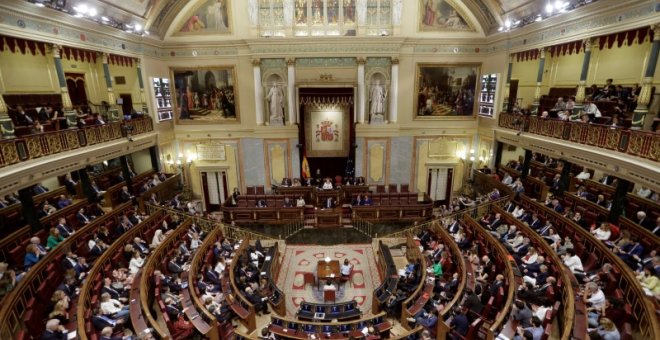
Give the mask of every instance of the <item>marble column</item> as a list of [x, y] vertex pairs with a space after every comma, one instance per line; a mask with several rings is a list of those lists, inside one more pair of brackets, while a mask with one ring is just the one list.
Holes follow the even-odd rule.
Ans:
[[102, 56], [102, 60], [104, 76], [106, 83], [108, 94], [108, 102], [111, 106], [116, 104], [116, 99], [112, 86], [112, 80], [109, 68], [108, 61], [108, 54], [103, 52]]
[[507, 97], [507, 102], [504, 103], [504, 111], [509, 112], [507, 113], [512, 113], [513, 111], [514, 104], [516, 103], [516, 98], [510, 98], [510, 84], [512, 75], [513, 61], [513, 54], [509, 54], [509, 60], [506, 79], [505, 90], [504, 94], [505, 93]]
[[65, 110], [71, 110], [73, 107], [68, 90], [66, 83], [66, 80], [62, 64], [61, 57], [61, 51], [60, 46], [56, 45], [52, 45], [52, 50], [56, 72], [61, 93], [63, 108]]
[[14, 125], [11, 119], [8, 114], [8, 109], [3, 97], [0, 93], [0, 138], [14, 138]]
[[524, 157], [521, 172], [521, 179], [523, 179], [523, 180], [528, 176], [530, 168], [530, 164], [532, 159], [533, 154], [531, 150], [525, 149]]
[[357, 76], [358, 84], [358, 93], [357, 97], [358, 102], [357, 113], [357, 122], [364, 125], [365, 119], [365, 105], [366, 101], [365, 94], [365, 66], [366, 60], [361, 57], [357, 59], [358, 67], [358, 72]]
[[144, 86], [143, 78], [141, 70], [141, 61], [138, 59], [136, 59], [137, 73], [138, 82], [139, 86], [140, 94], [140, 98], [141, 106], [144, 114], [145, 113], [146, 115], [147, 109], [147, 105], [145, 93]]
[[295, 87], [296, 82], [295, 63], [295, 59], [291, 58], [287, 60], [287, 93], [288, 115], [288, 125], [296, 125], [298, 121], [297, 112], [296, 94]]
[[644, 77], [642, 81], [641, 89], [637, 101], [637, 106], [634, 112], [631, 129], [640, 130], [644, 127], [652, 98], [651, 97], [652, 85], [658, 59], [660, 52], [660, 24], [656, 24], [652, 28], [654, 32], [654, 37], [652, 47], [646, 67]]
[[590, 62], [592, 51], [591, 51], [593, 43], [591, 39], [586, 39], [583, 41], [584, 45], [584, 52], [585, 50], [583, 61], [580, 77], [576, 94], [574, 110], [573, 111], [574, 114], [578, 114], [584, 106], [586, 84]]
[[398, 113], [398, 80], [399, 66], [399, 62], [398, 58], [392, 58], [391, 63], [391, 79], [389, 99], [389, 113], [390, 111], [389, 122], [392, 123], [397, 123]]
[[609, 221], [613, 223], [617, 223], [620, 216], [625, 212], [625, 208], [627, 203], [627, 195], [632, 182], [619, 178], [617, 182], [616, 190], [612, 199], [612, 205], [610, 209]]
[[18, 192], [21, 203], [22, 208], [21, 209], [22, 216], [25, 222], [29, 225], [32, 232], [38, 232], [44, 229], [40, 221], [34, 202], [33, 198], [34, 194], [30, 187], [19, 190]]
[[534, 96], [533, 109], [538, 109], [540, 104], [541, 92], [541, 88], [543, 79], [545, 60], [545, 49], [540, 47], [539, 52], [540, 61], [537, 75], [537, 79], [536, 86]]
[[252, 59], [253, 69], [253, 76], [255, 99], [255, 107], [256, 121], [257, 125], [264, 125], [264, 97], [262, 84], [261, 75], [260, 59]]

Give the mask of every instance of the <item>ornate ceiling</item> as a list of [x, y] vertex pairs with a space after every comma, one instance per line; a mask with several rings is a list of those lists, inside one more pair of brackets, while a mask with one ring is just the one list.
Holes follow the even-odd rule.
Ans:
[[[177, 0], [98, 0], [104, 2], [111, 6], [117, 6], [124, 10], [133, 12], [140, 10], [147, 15], [145, 27], [153, 34], [163, 37], [177, 17], [188, 2]], [[534, 8], [541, 8], [543, 5], [543, 0], [454, 0], [454, 2], [462, 2], [470, 11], [481, 25], [484, 31], [488, 34], [496, 31], [503, 23], [503, 16], [512, 13], [518, 13], [518, 11]], [[235, 10], [248, 10], [249, 0], [236, 0], [231, 2]], [[414, 6], [414, 10], [406, 12], [416, 13], [419, 5], [416, 0], [401, 0], [404, 7], [410, 6]], [[446, 0], [432, 0], [435, 5]], [[207, 0], [198, 0], [204, 2]]]
[[[462, 17], [469, 17], [468, 26], [480, 26], [477, 30], [486, 35], [494, 34], [508, 20], [514, 21], [520, 18], [538, 15], [543, 12], [546, 5], [555, 2], [548, 0], [389, 0], [395, 9], [398, 4], [403, 7], [403, 20], [409, 20], [413, 14], [423, 11], [425, 5], [438, 9], [448, 5], [456, 9]], [[153, 36], [161, 39], [176, 25], [181, 26], [186, 18], [181, 17], [184, 11], [189, 11], [191, 7], [199, 7], [210, 0], [70, 0], [65, 3], [69, 10], [79, 4], [84, 3], [97, 8], [100, 16], [110, 16], [126, 23], [139, 24]], [[263, 0], [217, 0], [221, 3], [235, 13], [242, 11], [248, 12], [248, 7], [267, 2]], [[277, 3], [281, 6], [287, 6], [302, 0], [268, 0], [272, 3]], [[353, 0], [357, 7], [387, 0]], [[244, 27], [235, 27], [249, 24], [235, 21], [233, 31], [241, 31]], [[567, 2], [591, 3], [597, 0], [563, 0]], [[51, 0], [26, 0], [35, 3]], [[331, 0], [323, 0], [329, 4]]]

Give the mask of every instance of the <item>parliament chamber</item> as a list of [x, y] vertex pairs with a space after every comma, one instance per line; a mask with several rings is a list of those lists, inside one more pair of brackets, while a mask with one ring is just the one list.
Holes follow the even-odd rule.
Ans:
[[40, 340], [245, 339], [444, 339], [621, 340], [660, 339], [660, 70], [660, 4], [654, 0], [85, 0], [3, 0], [0, 7], [0, 339]]

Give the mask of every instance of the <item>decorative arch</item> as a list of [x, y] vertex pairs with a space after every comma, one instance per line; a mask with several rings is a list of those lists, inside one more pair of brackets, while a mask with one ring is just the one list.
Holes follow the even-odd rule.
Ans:
[[180, 10], [179, 14], [174, 17], [171, 24], [167, 29], [165, 37], [178, 36], [232, 34], [232, 26], [233, 22], [232, 11], [232, 2], [237, 0], [198, 0], [191, 1]]
[[435, 0], [418, 0], [418, 31], [423, 32], [474, 32], [484, 34], [484, 29], [477, 18], [467, 5], [460, 1], [452, 0], [445, 0], [441, 1]]

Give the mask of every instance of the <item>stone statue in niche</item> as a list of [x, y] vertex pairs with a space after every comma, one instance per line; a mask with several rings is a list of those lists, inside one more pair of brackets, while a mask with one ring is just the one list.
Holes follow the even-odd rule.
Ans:
[[392, 3], [392, 25], [397, 26], [401, 24], [402, 8], [403, 4], [403, 0], [393, 0]]
[[375, 76], [374, 82], [371, 86], [369, 94], [369, 103], [370, 123], [374, 124], [377, 123], [384, 123], [385, 110], [385, 106], [387, 95], [387, 91], [381, 83], [380, 77]]
[[284, 92], [280, 83], [273, 83], [270, 88], [267, 94], [266, 99], [269, 104], [269, 121], [270, 125], [274, 125], [279, 126], [284, 125]]
[[284, 0], [283, 3], [283, 11], [284, 11], [283, 15], [284, 25], [286, 26], [290, 26], [293, 24], [294, 10], [294, 4], [293, 0]]
[[248, 5], [248, 12], [250, 23], [253, 26], [257, 26], [258, 24], [259, 8], [259, 1], [257, 0], [249, 0]]

